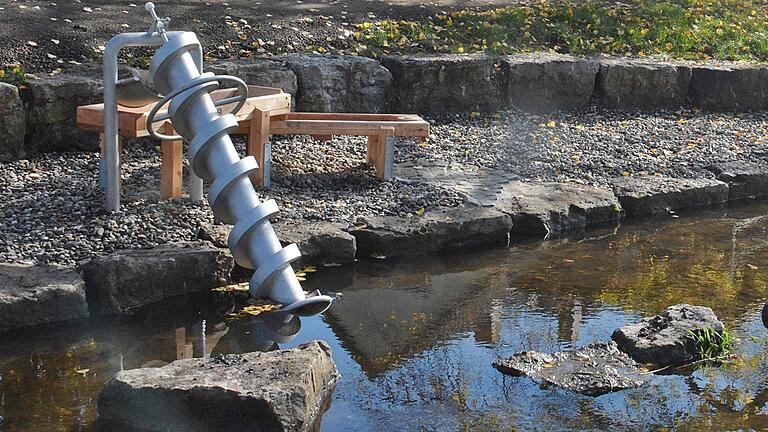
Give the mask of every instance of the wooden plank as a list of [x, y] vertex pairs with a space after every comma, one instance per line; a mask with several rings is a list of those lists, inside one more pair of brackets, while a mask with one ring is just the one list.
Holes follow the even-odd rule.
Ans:
[[247, 155], [255, 157], [259, 167], [256, 171], [251, 174], [251, 179], [254, 185], [264, 188], [269, 188], [270, 179], [269, 152], [267, 148], [271, 129], [270, 124], [270, 112], [257, 109], [254, 108], [247, 142]]
[[425, 122], [422, 118], [414, 114], [379, 114], [357, 113], [325, 113], [303, 112], [293, 112], [275, 118], [278, 120], [324, 120], [347, 121], [416, 121]]
[[[160, 196], [162, 200], [179, 197], [182, 195], [182, 168], [183, 148], [181, 139], [172, 141], [161, 141], [162, 154]], [[176, 133], [169, 121], [160, 127], [161, 133], [169, 135], [175, 135]]]
[[392, 178], [394, 150], [394, 142], [395, 130], [391, 127], [381, 127], [377, 140], [378, 140], [375, 165], [376, 176], [380, 179], [387, 181]]
[[338, 135], [365, 136], [376, 135], [381, 127], [393, 127], [397, 136], [410, 137], [429, 136], [429, 124], [425, 122], [394, 122], [372, 121], [336, 121], [314, 120], [294, 120], [276, 121], [272, 120], [270, 125], [271, 133], [275, 135]]
[[376, 166], [377, 155], [378, 153], [379, 135], [374, 135], [368, 136], [367, 143], [367, 160], [368, 164], [374, 167]]

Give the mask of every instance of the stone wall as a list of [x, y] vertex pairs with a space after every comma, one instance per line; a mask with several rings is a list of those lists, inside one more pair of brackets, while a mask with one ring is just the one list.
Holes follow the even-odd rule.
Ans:
[[[768, 109], [768, 64], [665, 62], [618, 58], [585, 58], [547, 53], [492, 57], [483, 54], [463, 55], [387, 57], [379, 61], [359, 56], [329, 56], [298, 54], [279, 57], [215, 62], [207, 67], [212, 73], [238, 75], [249, 84], [278, 87], [293, 95], [297, 111], [444, 114], [478, 111], [492, 112], [509, 108], [538, 113], [580, 109], [591, 103], [617, 109], [643, 110], [672, 109], [687, 105], [711, 111], [746, 111]], [[101, 101], [101, 65], [93, 64], [70, 69], [64, 73], [51, 76], [32, 77], [22, 91], [0, 83], [0, 157], [18, 157], [39, 152], [59, 150], [97, 150], [96, 134], [77, 131], [75, 120], [76, 106]]]

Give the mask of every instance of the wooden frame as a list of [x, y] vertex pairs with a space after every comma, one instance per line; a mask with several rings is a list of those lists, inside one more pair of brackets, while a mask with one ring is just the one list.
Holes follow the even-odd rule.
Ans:
[[[334, 135], [367, 136], [367, 162], [375, 168], [376, 177], [388, 181], [393, 177], [394, 137], [413, 137], [425, 142], [429, 137], [430, 124], [417, 115], [397, 114], [311, 113], [290, 113], [291, 95], [274, 88], [249, 86], [249, 96], [244, 106], [236, 115], [240, 127], [232, 134], [247, 135], [247, 155], [255, 157], [259, 167], [250, 177], [257, 187], [266, 188], [270, 187], [271, 150], [270, 135], [309, 135], [318, 140], [330, 140]], [[181, 141], [165, 141], [161, 143], [162, 159], [160, 192], [161, 200], [182, 196], [182, 167], [183, 149]], [[119, 136], [136, 138], [148, 136], [146, 119], [152, 104], [138, 108], [118, 107]], [[77, 107], [77, 124], [79, 128], [103, 133], [103, 103]], [[211, 93], [214, 100], [233, 96], [236, 89], [220, 89]], [[167, 121], [161, 128], [162, 133], [174, 135], [173, 126]], [[223, 106], [222, 111], [227, 113], [232, 106]]]

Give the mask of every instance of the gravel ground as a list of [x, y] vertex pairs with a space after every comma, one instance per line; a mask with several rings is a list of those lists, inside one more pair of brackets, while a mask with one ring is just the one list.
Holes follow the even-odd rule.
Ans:
[[[344, 51], [355, 23], [385, 18], [412, 19], [466, 7], [490, 7], [524, 0], [434, 0], [427, 2], [412, 0], [298, 0], [231, 0], [227, 1], [195, 0], [176, 2], [156, 0], [158, 15], [172, 17], [170, 30], [196, 31], [208, 56], [215, 58], [237, 58], [246, 55], [264, 55], [308, 51], [314, 46], [322, 46], [330, 52]], [[64, 0], [53, 2], [46, 0], [0, 0], [0, 65], [20, 62], [28, 72], [49, 72], [60, 67], [66, 68], [72, 62], [84, 62], [97, 58], [101, 47], [116, 33], [147, 31], [148, 15], [143, 8], [144, 1], [118, 1]], [[125, 50], [124, 60], [147, 55], [148, 51]]]
[[[509, 172], [526, 181], [546, 180], [573, 181], [605, 186], [610, 179], [623, 175], [660, 174], [678, 177], [712, 177], [705, 167], [715, 162], [737, 160], [764, 161], [768, 156], [765, 150], [767, 112], [737, 115], [702, 113], [691, 111], [647, 113], [619, 112], [590, 108], [581, 112], [540, 117], [508, 111], [488, 116], [467, 116], [433, 119], [433, 136], [426, 146], [404, 140], [397, 143], [396, 162], [424, 165], [446, 161]], [[100, 209], [104, 197], [96, 186], [98, 155], [91, 153], [44, 154], [34, 159], [0, 164], [0, 262], [26, 262], [72, 264], [89, 257], [123, 248], [147, 248], [167, 243], [194, 240], [200, 224], [214, 221], [207, 205], [196, 205], [185, 199], [158, 201], [160, 153], [153, 145], [138, 143], [125, 145], [123, 213], [110, 214]], [[275, 198], [282, 209], [279, 217], [294, 220], [326, 220], [350, 225], [369, 215], [414, 215], [420, 207], [458, 206], [466, 197], [446, 186], [405, 181], [379, 182], [364, 163], [365, 145], [361, 138], [336, 137], [329, 144], [306, 137], [276, 139], [273, 144], [273, 187], [265, 196]]]

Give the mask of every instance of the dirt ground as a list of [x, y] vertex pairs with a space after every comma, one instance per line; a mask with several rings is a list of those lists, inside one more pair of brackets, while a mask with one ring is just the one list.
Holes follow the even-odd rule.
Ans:
[[[522, 2], [521, 0], [437, 0], [426, 2], [411, 0], [259, 0], [204, 1], [199, 0], [169, 1], [157, 0], [156, 5], [159, 16], [171, 16], [170, 30], [196, 31], [209, 56], [217, 58], [240, 57], [244, 55], [265, 55], [308, 50], [312, 45], [344, 49], [347, 35], [354, 30], [354, 23], [385, 18], [414, 19], [427, 15], [464, 8], [485, 8]], [[139, 0], [118, 1], [60, 0], [51, 1], [27, 0], [0, 0], [0, 65], [19, 63], [29, 72], [49, 72], [60, 67], [64, 69], [73, 62], [87, 62], [98, 58], [99, 47], [104, 45], [116, 33], [145, 31], [149, 26], [148, 16]], [[126, 55], [137, 57], [147, 54], [135, 52]]]

